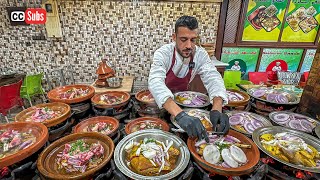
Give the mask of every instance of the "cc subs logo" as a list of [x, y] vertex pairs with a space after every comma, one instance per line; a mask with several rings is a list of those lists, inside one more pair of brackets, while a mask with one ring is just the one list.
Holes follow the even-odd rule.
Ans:
[[15, 10], [10, 13], [10, 18], [12, 22], [24, 22], [28, 24], [45, 24], [46, 20], [46, 10], [41, 8], [29, 8], [24, 11], [22, 10]]
[[10, 19], [11, 17], [11, 21], [20, 22], [26, 21], [25, 20], [25, 12], [23, 11], [12, 11], [11, 14]]

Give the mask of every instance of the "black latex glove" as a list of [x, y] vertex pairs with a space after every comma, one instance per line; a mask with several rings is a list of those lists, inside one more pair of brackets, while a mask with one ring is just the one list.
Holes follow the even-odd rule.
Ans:
[[200, 120], [201, 119], [191, 116], [190, 116], [185, 112], [183, 111], [179, 113], [175, 118], [176, 121], [183, 130], [187, 132], [188, 136], [193, 137], [198, 137], [198, 139], [205, 139], [208, 143], [209, 141], [206, 129], [205, 129]]
[[210, 120], [213, 126], [213, 129], [215, 129], [219, 123], [220, 126], [219, 126], [216, 131], [218, 132], [222, 132], [223, 135], [224, 133], [224, 135], [228, 133], [230, 126], [229, 122], [229, 118], [226, 114], [222, 113], [221, 113], [217, 110], [214, 110], [210, 111]]

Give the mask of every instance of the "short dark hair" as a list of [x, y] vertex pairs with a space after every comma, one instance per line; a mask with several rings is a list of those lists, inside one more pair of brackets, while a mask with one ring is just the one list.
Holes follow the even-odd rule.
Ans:
[[191, 16], [182, 16], [176, 21], [175, 28], [175, 33], [177, 33], [179, 27], [186, 27], [191, 30], [197, 29], [198, 27], [198, 22], [196, 18]]

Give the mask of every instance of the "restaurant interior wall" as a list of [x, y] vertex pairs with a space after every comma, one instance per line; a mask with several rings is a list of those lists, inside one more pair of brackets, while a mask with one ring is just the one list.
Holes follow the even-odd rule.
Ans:
[[16, 6], [16, 1], [0, 0], [0, 68], [10, 67], [19, 72], [29, 73], [41, 69], [47, 73], [53, 70], [70, 64], [75, 69], [75, 77], [76, 83], [83, 83], [90, 84], [98, 77], [95, 73], [98, 64], [102, 58], [107, 57], [115, 65], [118, 76], [128, 75], [136, 77], [135, 82], [135, 86], [142, 86], [146, 87], [148, 74], [151, 64], [153, 54], [156, 49], [165, 44], [171, 42], [171, 37], [175, 20], [182, 15], [192, 15], [197, 17], [200, 22], [200, 29], [201, 43], [216, 43], [219, 16], [221, 3], [217, 2], [184, 2], [162, 1], [86, 1], [72, 1], [66, 0], [58, 2], [59, 13], [63, 37], [61, 38], [47, 38], [44, 40], [32, 40], [33, 36], [46, 35], [45, 27], [42, 25], [18, 26], [11, 26], [9, 22], [9, 17], [5, 8], [9, 6]]
[[[320, 10], [320, 5], [316, 3], [311, 3], [311, 1], [306, 4], [297, 3], [301, 1], [282, 1], [277, 2], [270, 0], [263, 1], [247, 0], [224, 0], [228, 2], [228, 7], [226, 10], [222, 10], [221, 14], [226, 11], [225, 25], [224, 29], [222, 50], [216, 56], [223, 61], [230, 64], [226, 69], [230, 69], [235, 61], [240, 61], [240, 65], [242, 63], [248, 65], [244, 68], [248, 71], [244, 74], [243, 79], [247, 79], [247, 73], [257, 71], [266, 71], [267, 63], [286, 57], [291, 60], [282, 59], [289, 64], [289, 71], [297, 71], [302, 73], [310, 70], [311, 65], [319, 42], [319, 22], [316, 27], [310, 31], [302, 31], [306, 29], [297, 30], [291, 33], [292, 34], [291, 38], [296, 34], [300, 37], [306, 37], [312, 40], [311, 36], [314, 37], [314, 41], [302, 42], [306, 38], [294, 38], [297, 40], [284, 40], [283, 36], [287, 37], [291, 27], [288, 23], [290, 19], [290, 15], [300, 10], [305, 9], [305, 13], [314, 6], [315, 10], [315, 15], [306, 15], [305, 20], [314, 18], [318, 21]], [[276, 16], [281, 23], [274, 29], [267, 29], [263, 28], [254, 30], [252, 25], [247, 22], [253, 13], [250, 12], [261, 8], [262, 7], [274, 7], [278, 8], [273, 18]], [[278, 39], [273, 42], [266, 40], [255, 40], [255, 38], [265, 38], [275, 33], [273, 31], [280, 32]], [[251, 40], [245, 40], [245, 32], [246, 34], [246, 38], [251, 37]], [[250, 29], [251, 34], [244, 30]], [[261, 36], [258, 35], [260, 32]]]

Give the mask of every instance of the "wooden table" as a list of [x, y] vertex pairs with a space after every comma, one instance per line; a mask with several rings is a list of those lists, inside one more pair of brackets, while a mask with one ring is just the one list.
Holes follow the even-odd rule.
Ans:
[[95, 84], [95, 82], [90, 85], [95, 89], [95, 93], [101, 93], [111, 91], [122, 91], [126, 92], [131, 93], [133, 85], [134, 77], [132, 76], [123, 76], [122, 85], [118, 88], [102, 87], [97, 87]]
[[19, 80], [24, 79], [26, 75], [24, 74], [16, 74], [12, 77], [8, 78], [0, 78], [0, 86], [2, 86], [18, 82]]

